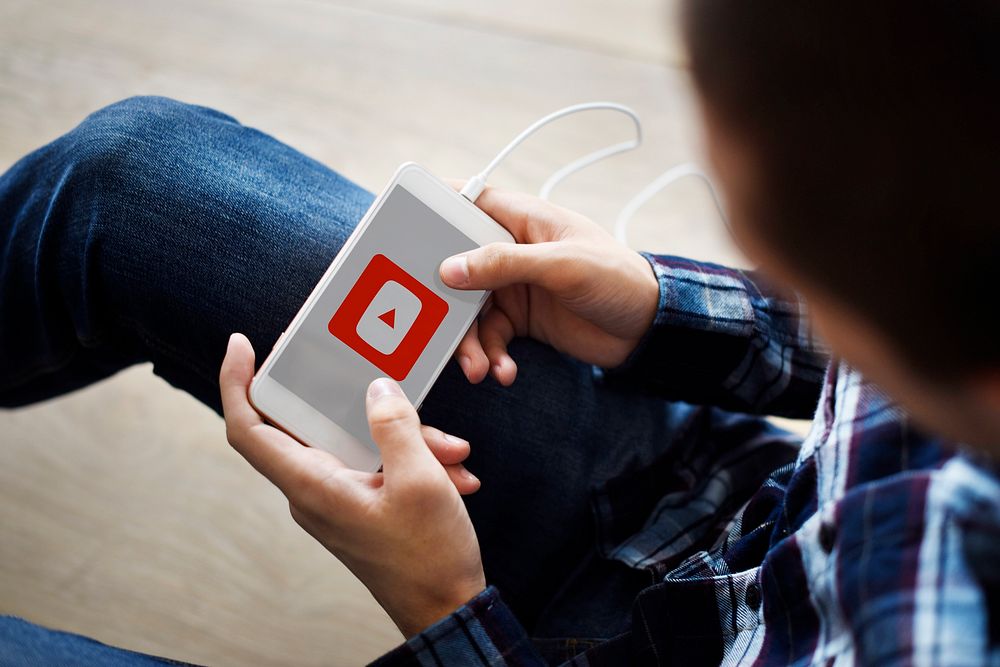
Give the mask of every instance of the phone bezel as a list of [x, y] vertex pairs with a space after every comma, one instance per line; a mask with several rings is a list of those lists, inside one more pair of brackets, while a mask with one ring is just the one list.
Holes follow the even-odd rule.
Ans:
[[[445, 220], [480, 246], [495, 242], [515, 242], [509, 232], [452, 188], [415, 163], [405, 163], [398, 168], [390, 181], [373, 203], [288, 326], [279, 337], [264, 363], [251, 382], [249, 400], [256, 410], [274, 425], [305, 444], [330, 452], [351, 468], [375, 472], [382, 465], [379, 455], [270, 376], [270, 370], [283, 351], [292, 340], [307, 315], [379, 211], [389, 192], [398, 185], [402, 186]], [[410, 397], [418, 407], [450, 358], [461, 339], [461, 334], [450, 344], [447, 352], [417, 397]], [[473, 322], [488, 295], [484, 293], [478, 307], [461, 329], [463, 334]]]

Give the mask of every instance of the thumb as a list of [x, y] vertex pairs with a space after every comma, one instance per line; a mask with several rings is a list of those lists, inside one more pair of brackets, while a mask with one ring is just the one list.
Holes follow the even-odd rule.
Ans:
[[260, 423], [260, 417], [248, 402], [247, 395], [248, 387], [253, 377], [255, 357], [251, 342], [242, 334], [235, 333], [230, 336], [225, 357], [220, 370], [219, 383], [224, 415], [227, 421], [227, 428], [235, 424], [248, 425]]
[[458, 289], [472, 289], [491, 290], [522, 283], [535, 284], [550, 289], [558, 289], [560, 269], [563, 260], [559, 242], [547, 242], [531, 244], [519, 244], [499, 242], [489, 244], [480, 248], [447, 258], [442, 262], [439, 271], [442, 280], [447, 286]]
[[382, 456], [384, 473], [387, 478], [424, 469], [430, 464], [440, 466], [423, 439], [420, 422], [416, 411], [397, 383], [387, 378], [380, 378], [370, 383], [366, 396], [366, 408], [370, 432]]

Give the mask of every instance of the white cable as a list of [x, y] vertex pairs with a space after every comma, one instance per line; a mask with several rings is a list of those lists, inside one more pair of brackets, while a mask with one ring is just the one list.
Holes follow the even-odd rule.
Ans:
[[[640, 147], [643, 138], [641, 120], [631, 108], [616, 103], [599, 101], [572, 105], [556, 111], [534, 122], [513, 139], [481, 172], [470, 179], [459, 193], [474, 203], [483, 191], [492, 172], [522, 143], [536, 132], [553, 121], [580, 112], [594, 110], [611, 110], [625, 114], [633, 121], [636, 131], [635, 138], [591, 152], [564, 166], [551, 175], [540, 188], [539, 197], [547, 200], [555, 187], [572, 174], [605, 158]], [[659, 192], [681, 179], [691, 176], [701, 179], [706, 185], [722, 220], [728, 225], [728, 220], [719, 195], [709, 177], [695, 163], [682, 163], [666, 171], [642, 189], [622, 208], [615, 221], [614, 234], [617, 240], [627, 245], [627, 227], [635, 213]]]
[[709, 177], [695, 163], [682, 163], [671, 168], [652, 181], [635, 195], [621, 210], [616, 219], [614, 226], [614, 235], [617, 240], [627, 245], [627, 227], [635, 213], [653, 197], [667, 187], [683, 178], [691, 176], [701, 179], [707, 186], [720, 216], [728, 227], [728, 220], [719, 195]]
[[538, 196], [544, 200], [549, 200], [552, 191], [558, 184], [571, 175], [590, 165], [608, 157], [637, 148], [642, 141], [641, 130], [639, 128], [636, 139], [613, 145], [590, 153], [566, 165], [552, 174], [541, 187]]
[[589, 110], [614, 110], [629, 116], [635, 125], [637, 135], [634, 139], [601, 149], [588, 154], [570, 163], [553, 174], [543, 185], [539, 197], [546, 199], [556, 185], [570, 175], [600, 160], [638, 147], [642, 141], [642, 132], [641, 121], [633, 110], [623, 105], [610, 102], [591, 102], [569, 106], [552, 113], [538, 120], [523, 131], [508, 144], [482, 171], [467, 182], [459, 193], [474, 203], [485, 188], [488, 178], [504, 159], [525, 140], [550, 122], [569, 115]]

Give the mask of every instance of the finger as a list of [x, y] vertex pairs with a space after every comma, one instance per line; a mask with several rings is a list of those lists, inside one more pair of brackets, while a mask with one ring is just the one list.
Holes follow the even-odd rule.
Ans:
[[557, 221], [562, 217], [558, 214], [565, 211], [549, 202], [527, 193], [488, 186], [483, 191], [475, 202], [477, 206], [509, 231], [519, 243], [533, 243], [553, 239], [558, 228]]
[[248, 339], [241, 334], [232, 334], [220, 372], [220, 387], [228, 441], [251, 465], [288, 495], [308, 480], [322, 478], [332, 469], [344, 467], [342, 463], [330, 454], [306, 448], [286, 434], [264, 423], [247, 399], [247, 391], [254, 372], [254, 352]]
[[470, 447], [468, 441], [446, 433], [436, 428], [425, 425], [420, 428], [424, 439], [433, 454], [444, 467], [450, 479], [458, 492], [462, 495], [468, 495], [477, 491], [481, 485], [480, 480], [467, 470], [461, 463], [470, 454]]
[[469, 381], [474, 384], [481, 382], [486, 377], [490, 366], [489, 361], [480, 343], [479, 336], [479, 324], [476, 320], [463, 337], [456, 349], [455, 357], [464, 374]]
[[516, 364], [506, 348], [515, 335], [515, 330], [510, 320], [501, 308], [492, 308], [480, 323], [479, 331], [481, 344], [490, 364], [490, 374], [505, 387], [513, 383], [516, 375]]
[[461, 495], [468, 495], [478, 491], [481, 485], [481, 481], [460, 464], [444, 466], [449, 478]]
[[[528, 193], [487, 186], [476, 200], [475, 204], [514, 236], [518, 243], [536, 243], [555, 240], [562, 237], [569, 230], [582, 231], [592, 234], [604, 233], [601, 227], [584, 216]], [[454, 190], [461, 190], [467, 181], [459, 179], [445, 179]]]
[[518, 244], [498, 242], [445, 259], [439, 267], [439, 273], [443, 282], [451, 288], [493, 290], [515, 284], [533, 284], [558, 292], [573, 285], [582, 266], [568, 255], [564, 242], [552, 242], [528, 244]]
[[426, 475], [441, 467], [431, 453], [422, 436], [421, 427], [416, 411], [397, 383], [387, 378], [380, 378], [371, 383], [366, 394], [366, 407], [371, 435], [379, 449], [383, 460], [383, 470], [388, 483], [396, 475], [409, 474]]
[[437, 460], [444, 465], [450, 465], [460, 463], [467, 458], [471, 450], [469, 442], [433, 427], [424, 425], [420, 428], [424, 440]]
[[247, 390], [254, 373], [254, 351], [248, 339], [243, 334], [233, 333], [229, 340], [226, 353], [220, 371], [219, 381], [221, 396], [227, 427], [234, 426], [245, 428], [262, 423], [260, 416], [249, 403], [247, 396]]

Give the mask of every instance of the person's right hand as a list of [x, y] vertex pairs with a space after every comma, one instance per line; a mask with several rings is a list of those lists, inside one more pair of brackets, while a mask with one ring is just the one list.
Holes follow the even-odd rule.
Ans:
[[518, 243], [494, 243], [444, 260], [439, 271], [444, 284], [457, 289], [494, 290], [489, 307], [461, 341], [454, 354], [467, 378], [473, 383], [482, 381], [489, 372], [504, 386], [514, 382], [517, 366], [506, 350], [509, 342], [514, 336], [530, 336], [580, 360], [609, 368], [622, 364], [651, 325], [658, 305], [659, 286], [649, 263], [641, 255], [616, 241], [608, 232], [584, 216], [530, 195], [487, 187], [475, 203], [513, 235]]

